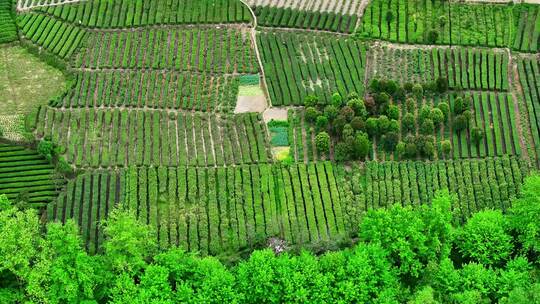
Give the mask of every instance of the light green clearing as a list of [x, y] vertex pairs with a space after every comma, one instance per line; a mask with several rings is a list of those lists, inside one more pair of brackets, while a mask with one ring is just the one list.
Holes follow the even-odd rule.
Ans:
[[59, 94], [65, 89], [66, 81], [62, 72], [44, 63], [23, 48], [16, 46], [12, 47], [4, 47], [0, 48], [0, 107], [2, 114], [26, 114], [36, 109], [39, 104], [47, 104], [49, 99]]
[[239, 88], [239, 92], [238, 96], [259, 96], [264, 95], [264, 94], [260, 86], [258, 85], [253, 85], [249, 86], [240, 86]]

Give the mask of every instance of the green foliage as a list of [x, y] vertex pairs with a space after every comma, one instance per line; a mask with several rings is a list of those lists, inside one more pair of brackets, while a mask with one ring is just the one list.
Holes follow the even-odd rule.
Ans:
[[379, 244], [388, 250], [391, 261], [397, 267], [399, 274], [405, 277], [418, 278], [422, 275], [423, 270], [430, 261], [437, 261], [449, 255], [452, 239], [451, 215], [450, 210], [451, 198], [448, 193], [440, 193], [433, 201], [433, 208], [424, 207], [416, 209], [395, 205], [387, 210], [373, 210], [368, 212], [361, 222], [359, 232], [360, 239], [365, 242]]
[[29, 287], [27, 291], [30, 297], [40, 302], [63, 303], [80, 303], [85, 301], [94, 299], [94, 289], [104, 277], [100, 277], [101, 273], [96, 258], [89, 256], [83, 248], [78, 228], [74, 221], [70, 220], [66, 224], [54, 223], [47, 224], [47, 233], [39, 246], [40, 252], [37, 257], [36, 261], [28, 280]]
[[47, 160], [52, 161], [54, 154], [54, 145], [50, 140], [44, 139], [38, 143], [37, 150], [37, 152], [47, 159]]
[[537, 262], [539, 262], [538, 257], [540, 254], [540, 221], [538, 220], [540, 217], [540, 175], [534, 174], [526, 179], [522, 188], [519, 197], [513, 201], [512, 208], [510, 209], [509, 224], [510, 228], [517, 234], [517, 238], [525, 253], [529, 251], [533, 252], [536, 256]]
[[148, 226], [137, 221], [135, 217], [128, 212], [123, 212], [119, 210], [115, 210], [109, 216], [104, 229], [104, 233], [107, 240], [104, 245], [104, 251], [108, 258], [107, 263], [111, 270], [118, 273], [136, 274], [142, 271], [150, 257], [155, 253], [157, 248], [155, 232], [151, 230]]
[[506, 231], [507, 227], [506, 219], [500, 211], [487, 210], [476, 213], [471, 217], [459, 233], [457, 245], [461, 253], [465, 258], [487, 265], [497, 265], [505, 262], [511, 255], [513, 247], [511, 242], [512, 238]]
[[324, 253], [320, 256], [304, 251], [294, 255], [286, 252], [278, 255], [269, 249], [254, 251], [248, 259], [227, 267], [214, 257], [200, 257], [176, 247], [158, 250], [155, 242], [157, 238], [150, 226], [139, 222], [131, 211], [114, 210], [103, 226], [105, 237], [102, 253], [91, 256], [85, 252], [78, 228], [73, 221], [47, 224], [46, 229], [41, 229], [37, 213], [31, 209], [21, 211], [9, 204], [4, 196], [0, 196], [0, 255], [0, 300], [4, 303], [259, 303], [525, 303], [537, 303], [540, 287], [536, 274], [539, 269], [524, 256], [513, 254], [507, 245], [516, 241], [523, 242], [519, 230], [514, 230], [517, 240], [504, 230], [507, 219], [512, 229], [537, 225], [537, 209], [522, 210], [529, 204], [538, 205], [538, 175], [527, 179], [523, 193], [514, 206], [509, 217], [494, 211], [483, 211], [474, 215], [462, 228], [453, 226], [452, 199], [448, 192], [438, 192], [430, 204], [404, 207], [398, 204], [386, 209], [372, 210], [364, 215], [359, 227], [359, 241], [353, 248]]
[[328, 133], [323, 131], [323, 132], [318, 133], [315, 138], [315, 143], [318, 151], [322, 153], [328, 153], [328, 152], [330, 148], [330, 137]]

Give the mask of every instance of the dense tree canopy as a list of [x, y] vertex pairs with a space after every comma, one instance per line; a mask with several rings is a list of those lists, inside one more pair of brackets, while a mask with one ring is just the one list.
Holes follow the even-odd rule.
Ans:
[[491, 210], [477, 212], [463, 225], [458, 225], [450, 208], [453, 198], [448, 192], [439, 192], [430, 204], [417, 208], [397, 206], [367, 212], [359, 225], [359, 241], [354, 247], [317, 256], [308, 251], [286, 252], [278, 255], [269, 249], [254, 251], [249, 258], [234, 265], [227, 266], [214, 257], [201, 257], [178, 248], [159, 249], [155, 233], [150, 227], [138, 221], [133, 213], [116, 209], [105, 223], [105, 239], [100, 254], [90, 255], [86, 253], [76, 225], [71, 220], [64, 223], [50, 223], [42, 229], [36, 211], [32, 209], [19, 210], [11, 205], [4, 196], [0, 196], [0, 255], [0, 303], [218, 303], [538, 303], [540, 287], [538, 276], [538, 232], [540, 213], [540, 176], [532, 176], [527, 179], [520, 197], [516, 199], [507, 214]]

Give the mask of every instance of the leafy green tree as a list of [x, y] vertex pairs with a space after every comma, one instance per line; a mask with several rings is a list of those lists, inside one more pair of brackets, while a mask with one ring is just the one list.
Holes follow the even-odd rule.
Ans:
[[387, 111], [387, 115], [389, 119], [399, 120], [400, 112], [399, 107], [398, 107], [395, 105], [389, 105]]
[[304, 104], [306, 108], [309, 107], [314, 107], [318, 104], [319, 98], [317, 96], [313, 95], [307, 95], [304, 99]]
[[51, 303], [80, 303], [86, 301], [94, 300], [94, 290], [101, 282], [103, 273], [99, 269], [100, 265], [95, 258], [88, 255], [82, 245], [82, 241], [79, 234], [79, 229], [73, 220], [69, 220], [63, 225], [59, 223], [51, 223], [47, 225], [47, 232], [40, 245], [38, 257], [29, 277], [27, 291], [30, 297], [38, 302]]
[[382, 136], [382, 141], [384, 145], [385, 150], [390, 152], [394, 151], [399, 141], [399, 135], [397, 132], [391, 131]]
[[352, 149], [347, 143], [343, 142], [338, 142], [335, 147], [334, 152], [334, 156], [336, 161], [344, 161], [349, 160]]
[[357, 132], [354, 138], [354, 143], [352, 151], [354, 155], [355, 158], [360, 159], [365, 159], [367, 156], [370, 150], [371, 143], [369, 139], [367, 134], [363, 132]]
[[395, 205], [386, 210], [370, 210], [361, 220], [359, 232], [360, 241], [379, 244], [388, 250], [390, 259], [400, 274], [406, 278], [419, 278], [429, 262], [436, 261], [449, 255], [452, 238], [451, 214], [450, 209], [451, 199], [448, 193], [439, 192], [433, 200], [431, 208], [424, 206], [416, 209]]
[[399, 123], [397, 120], [391, 119], [389, 125], [387, 132], [392, 132], [399, 133], [400, 130]]
[[481, 128], [477, 127], [473, 127], [471, 130], [471, 138], [473, 143], [477, 146], [479, 146], [485, 135], [484, 131]]
[[334, 118], [335, 120], [339, 113], [339, 112], [337, 107], [333, 105], [329, 105], [325, 107], [323, 112], [326, 117], [327, 117], [328, 121], [334, 121]]
[[449, 156], [452, 149], [452, 148], [450, 140], [443, 140], [441, 143], [441, 150], [444, 156]]
[[305, 120], [311, 123], [315, 123], [316, 120], [320, 113], [315, 107], [307, 107], [305, 111]]
[[103, 245], [104, 249], [104, 257], [112, 272], [132, 274], [138, 274], [146, 267], [148, 262], [156, 252], [157, 248], [155, 231], [149, 226], [138, 221], [135, 215], [128, 211], [117, 209], [110, 213], [103, 230], [106, 240]]
[[419, 120], [419, 124], [422, 125], [425, 120], [431, 118], [431, 109], [429, 106], [425, 105], [420, 108], [418, 120]]
[[43, 156], [49, 161], [53, 161], [52, 160], [55, 155], [54, 154], [54, 145], [50, 140], [44, 139], [38, 143], [37, 150], [38, 153]]
[[316, 122], [316, 126], [317, 130], [325, 130], [328, 126], [329, 122], [327, 117], [322, 115], [321, 115], [317, 117]]
[[435, 125], [432, 119], [427, 118], [429, 119], [424, 119], [420, 128], [420, 132], [421, 130], [422, 134], [429, 135], [434, 133], [435, 129]]
[[383, 248], [377, 244], [363, 244], [361, 243], [351, 250], [347, 250], [338, 252], [330, 252], [322, 256], [319, 263], [322, 271], [330, 282], [330, 290], [331, 296], [325, 300], [330, 303], [397, 303], [401, 290], [396, 272], [393, 268], [390, 261], [388, 252]]
[[9, 204], [5, 196], [1, 196], [3, 210], [0, 210], [0, 234], [1, 238], [0, 245], [0, 273], [14, 277], [22, 283], [27, 282], [32, 270], [33, 265], [38, 254], [38, 246], [41, 240], [40, 231], [40, 225], [36, 210], [32, 209], [28, 209], [21, 211]]
[[415, 157], [416, 156], [418, 151], [417, 150], [416, 137], [412, 135], [408, 135], [405, 139], [405, 151], [404, 156], [411, 158]]
[[459, 240], [457, 244], [460, 252], [464, 257], [483, 264], [484, 265], [498, 265], [505, 262], [511, 255], [513, 248], [511, 236], [506, 232], [507, 222], [501, 211], [487, 210], [478, 212], [471, 217], [459, 233]]
[[424, 93], [424, 89], [421, 84], [415, 84], [412, 88], [412, 92], [414, 96], [415, 96], [418, 101], [422, 100]]
[[440, 302], [435, 299], [434, 293], [434, 289], [430, 286], [426, 286], [421, 289], [420, 289], [414, 294], [412, 299], [407, 302], [409, 304], [439, 304]]
[[371, 117], [367, 119], [366, 124], [366, 129], [367, 133], [371, 136], [373, 136], [377, 135], [379, 131], [378, 127], [378, 125], [379, 127], [377, 118]]
[[323, 131], [318, 133], [315, 138], [315, 142], [317, 149], [320, 153], [328, 153], [330, 148], [330, 137], [328, 133]]
[[414, 113], [416, 108], [416, 101], [412, 98], [408, 98], [405, 103], [406, 103], [406, 109], [408, 113]]
[[360, 117], [354, 117], [350, 124], [354, 130], [359, 131], [357, 130], [364, 131], [365, 131], [366, 126], [366, 122]]
[[387, 116], [383, 115], [381, 115], [377, 120], [377, 126], [378, 134], [381, 135], [385, 133], [389, 130], [390, 126], [390, 121]]
[[448, 117], [450, 112], [450, 108], [448, 104], [448, 103], [443, 101], [438, 104], [437, 107], [444, 115], [444, 121], [448, 120]]
[[403, 128], [405, 132], [411, 132], [415, 130], [416, 128], [416, 123], [415, 116], [411, 113], [407, 113], [403, 116], [402, 120]]
[[449, 88], [449, 83], [447, 78], [443, 77], [438, 77], [435, 82], [435, 86], [438, 93], [441, 94], [445, 93]]
[[347, 104], [348, 107], [352, 108], [356, 116], [360, 117], [365, 119], [368, 115], [367, 109], [363, 100], [357, 99], [351, 99]]
[[354, 118], [355, 114], [354, 110], [351, 107], [347, 106], [346, 106], [341, 109], [340, 114], [347, 122], [349, 122]]
[[235, 282], [234, 276], [223, 264], [213, 257], [200, 258], [191, 253], [187, 253], [178, 248], [172, 248], [154, 257], [155, 264], [166, 269], [168, 273], [168, 278], [176, 292], [175, 298], [177, 302], [216, 303], [234, 303], [241, 299], [242, 295], [237, 293], [234, 286]]
[[455, 132], [459, 132], [464, 130], [468, 128], [469, 124], [469, 121], [466, 116], [465, 116], [461, 114], [459, 115], [457, 115], [454, 119], [453, 125]]
[[525, 179], [524, 184], [520, 192], [519, 197], [512, 202], [512, 206], [510, 210], [509, 221], [509, 226], [517, 236], [517, 240], [523, 249], [524, 253], [531, 252], [536, 255], [536, 262], [539, 263], [538, 256], [540, 256], [540, 221], [538, 220], [540, 217], [540, 175], [534, 174]]
[[430, 118], [434, 123], [436, 126], [440, 126], [445, 120], [445, 116], [441, 109], [439, 108], [433, 108], [432, 110], [431, 108]]
[[332, 96], [332, 105], [337, 108], [339, 108], [341, 107], [343, 103], [343, 99], [341, 95], [338, 93], [334, 93]]

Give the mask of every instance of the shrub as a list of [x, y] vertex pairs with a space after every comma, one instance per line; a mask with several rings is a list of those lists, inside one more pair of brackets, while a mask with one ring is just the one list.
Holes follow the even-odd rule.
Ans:
[[446, 92], [447, 90], [448, 92], [449, 84], [448, 79], [443, 77], [438, 77], [436, 80], [435, 84], [437, 92], [441, 94]]
[[328, 120], [328, 121], [332, 121], [337, 117], [339, 112], [337, 107], [334, 105], [329, 105], [324, 108], [324, 114]]
[[413, 95], [418, 99], [416, 100], [421, 100], [423, 96], [424, 92], [424, 89], [421, 84], [416, 84], [412, 87], [412, 91]]
[[308, 122], [313, 123], [315, 122], [320, 113], [315, 107], [307, 107], [305, 111], [305, 118]]
[[329, 121], [327, 117], [322, 115], [321, 115], [317, 117], [316, 122], [316, 126], [318, 130], [323, 130], [327, 128]]
[[473, 215], [464, 226], [459, 234], [459, 242], [455, 242], [463, 256], [477, 262], [487, 265], [501, 265], [509, 258], [513, 248], [512, 243], [512, 237], [506, 232], [507, 222], [501, 211], [488, 210], [481, 211]]
[[433, 134], [435, 127], [434, 122], [430, 119], [425, 119], [422, 124], [420, 130], [422, 133], [426, 135]]
[[366, 127], [366, 122], [360, 117], [354, 117], [350, 124], [354, 130], [359, 131], [357, 130], [364, 131], [365, 131]]
[[355, 138], [353, 148], [352, 150], [355, 157], [355, 158], [360, 159], [365, 159], [367, 156], [369, 152], [371, 144], [370, 140], [368, 138], [367, 134], [363, 132], [357, 132]]
[[382, 140], [384, 147], [386, 151], [390, 152], [394, 151], [399, 141], [399, 134], [396, 132], [392, 131], [387, 133], [382, 137]]
[[50, 140], [44, 139], [38, 143], [37, 152], [51, 162], [54, 156], [54, 145]]
[[441, 152], [444, 154], [442, 155], [448, 156], [450, 153], [452, 148], [450, 140], [443, 140], [441, 143]]
[[436, 30], [433, 29], [429, 31], [427, 35], [427, 42], [430, 44], [435, 44], [437, 41], [439, 37], [439, 32]]
[[457, 115], [454, 119], [453, 127], [456, 132], [459, 132], [468, 128], [469, 122], [469, 120], [463, 115]]
[[411, 113], [407, 113], [403, 116], [402, 120], [403, 128], [405, 132], [410, 132], [415, 130], [415, 116]]
[[400, 115], [399, 107], [398, 107], [395, 105], [390, 105], [387, 110], [387, 114], [388, 118], [396, 120], [400, 119], [399, 118], [399, 113]]
[[471, 131], [471, 138], [473, 142], [476, 146], [479, 146], [481, 142], [485, 135], [484, 131], [478, 127], [474, 127]]
[[330, 144], [330, 137], [328, 133], [323, 131], [323, 132], [318, 133], [316, 136], [315, 141], [317, 149], [320, 153], [327, 153], [329, 152]]
[[332, 105], [337, 108], [339, 108], [341, 107], [343, 103], [343, 99], [341, 95], [338, 93], [334, 93], [332, 96]]
[[340, 114], [347, 122], [349, 122], [354, 118], [355, 114], [354, 110], [351, 107], [347, 106], [346, 106], [341, 109]]
[[377, 126], [378, 134], [381, 135], [385, 133], [389, 130], [390, 125], [390, 121], [387, 116], [383, 115], [381, 115], [377, 120]]
[[366, 129], [367, 133], [371, 136], [374, 136], [378, 134], [378, 121], [375, 117], [371, 117], [367, 119], [366, 124]]
[[450, 108], [447, 102], [440, 102], [437, 106], [438, 109], [440, 109], [444, 116], [444, 120], [446, 121], [450, 112]]
[[432, 108], [431, 111], [430, 117], [434, 124], [438, 126], [442, 124], [445, 120], [445, 116], [441, 109], [437, 108]]

